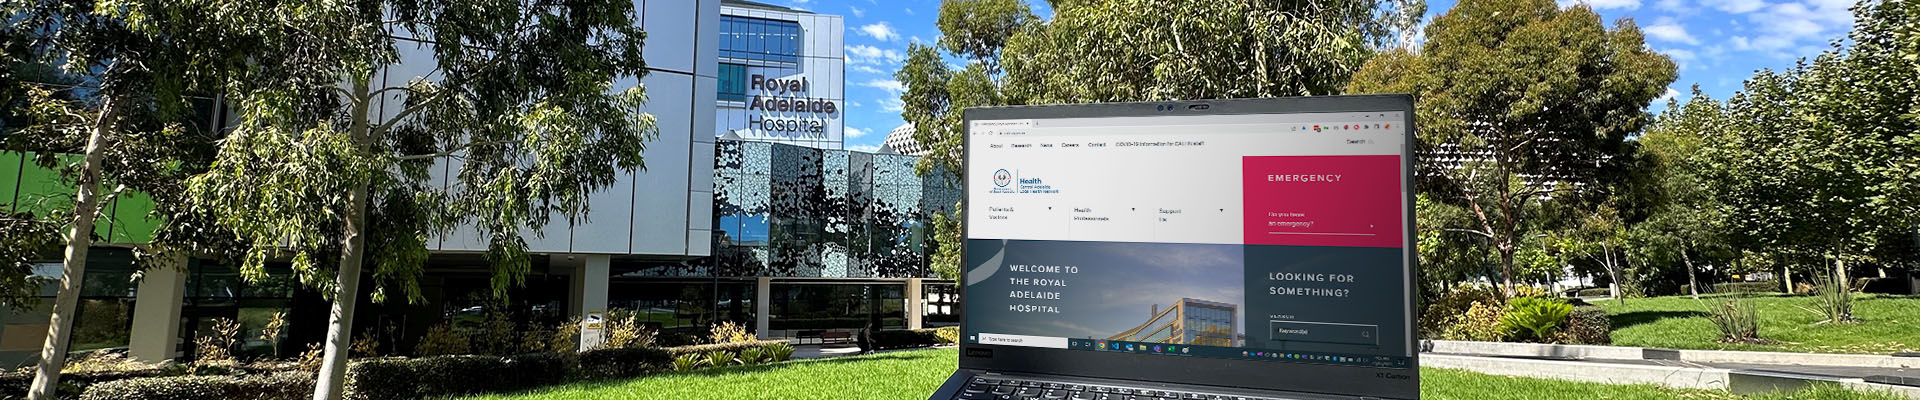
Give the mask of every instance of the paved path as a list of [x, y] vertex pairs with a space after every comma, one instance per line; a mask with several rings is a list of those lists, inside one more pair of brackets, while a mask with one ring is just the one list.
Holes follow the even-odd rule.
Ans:
[[[792, 358], [799, 359], [826, 358], [859, 355], [858, 345], [849, 344], [808, 344], [804, 345], [795, 345], [795, 351]], [[930, 348], [908, 348], [906, 349], [882, 350], [878, 352], [922, 350]], [[934, 348], [943, 348], [952, 346], [939, 346]]]

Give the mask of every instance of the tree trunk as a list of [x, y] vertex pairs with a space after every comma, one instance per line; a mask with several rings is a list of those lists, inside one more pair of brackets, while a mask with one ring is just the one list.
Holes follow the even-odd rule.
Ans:
[[1504, 284], [1503, 289], [1504, 296], [1510, 299], [1515, 296], [1515, 284], [1513, 278], [1513, 250], [1504, 247], [1500, 249], [1502, 257], [1503, 279]]
[[1689, 288], [1690, 294], [1693, 299], [1698, 300], [1700, 292], [1700, 286], [1695, 269], [1686, 250], [1682, 249], [1683, 260], [1688, 273], [1689, 281]]
[[1834, 272], [1834, 283], [1840, 292], [1846, 292], [1850, 291], [1850, 284], [1846, 267], [1843, 260], [1839, 257], [1835, 255], [1834, 260], [1835, 271]]
[[1785, 287], [1784, 292], [1788, 294], [1793, 294], [1795, 291], [1794, 285], [1791, 276], [1791, 271], [1789, 267], [1783, 264], [1781, 268], [1783, 274], [1781, 274]]
[[[323, 362], [317, 378], [313, 400], [341, 400], [344, 395], [344, 377], [350, 355], [353, 323], [365, 250], [366, 209], [368, 201], [369, 182], [356, 182], [348, 194], [348, 205], [344, 230], [345, 237], [326, 338]], [[363, 152], [369, 148], [367, 109], [367, 82], [363, 79], [356, 82], [354, 89], [351, 135], [354, 142]]]
[[29, 398], [35, 400], [56, 399], [61, 370], [65, 362], [83, 280], [99, 199], [98, 190], [101, 184], [101, 170], [107, 131], [116, 120], [115, 100], [109, 97], [102, 106], [100, 115], [92, 128], [85, 150], [84, 161], [76, 187], [77, 191], [73, 221], [67, 237], [63, 263], [64, 269], [56, 300], [50, 317], [48, 331], [36, 369], [36, 374], [29, 392]]

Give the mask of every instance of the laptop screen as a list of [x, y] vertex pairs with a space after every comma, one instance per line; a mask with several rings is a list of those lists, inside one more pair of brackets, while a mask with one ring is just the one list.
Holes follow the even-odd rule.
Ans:
[[1127, 353], [1148, 357], [1194, 357], [1383, 368], [1410, 368], [1412, 364], [1408, 225], [1407, 115], [1398, 111], [970, 120], [968, 124], [964, 333], [967, 344]]

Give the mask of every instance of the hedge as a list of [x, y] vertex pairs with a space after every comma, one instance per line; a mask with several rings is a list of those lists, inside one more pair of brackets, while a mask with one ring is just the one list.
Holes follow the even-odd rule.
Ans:
[[1600, 307], [1588, 306], [1576, 307], [1570, 314], [1558, 340], [1564, 344], [1605, 345], [1611, 344], [1610, 334], [1612, 329], [1610, 316], [1608, 312]]
[[[91, 386], [95, 384], [138, 378], [146, 378], [175, 376], [184, 374], [183, 368], [153, 368], [125, 371], [110, 371], [79, 373], [61, 373], [60, 389], [56, 393], [62, 398], [73, 398], [78, 397]], [[0, 399], [26, 398], [35, 374], [32, 369], [23, 369], [12, 372], [0, 373]]]
[[918, 330], [893, 330], [879, 331], [872, 334], [875, 347], [879, 349], [892, 349], [922, 347], [928, 347], [941, 344], [942, 340], [938, 337], [937, 329], [920, 329]]
[[619, 349], [599, 349], [581, 353], [579, 357], [579, 370], [584, 377], [593, 379], [637, 377], [656, 370], [670, 369], [674, 353], [662, 348], [623, 348]]
[[83, 400], [125, 400], [129, 399], [150, 400], [303, 400], [311, 398], [315, 382], [313, 374], [302, 372], [281, 372], [283, 373], [230, 376], [183, 376], [136, 378], [99, 383], [91, 386], [79, 398]]
[[725, 351], [736, 354], [740, 351], [746, 349], [751, 348], [768, 346], [781, 341], [757, 341], [738, 342], [672, 347], [663, 348], [675, 357], [687, 354], [704, 354], [713, 351]]
[[456, 355], [415, 358], [385, 358], [360, 360], [351, 364], [347, 371], [349, 397], [357, 399], [414, 399], [501, 392], [552, 385], [564, 382], [575, 368], [570, 357], [557, 354], [536, 353], [504, 357], [469, 355]]

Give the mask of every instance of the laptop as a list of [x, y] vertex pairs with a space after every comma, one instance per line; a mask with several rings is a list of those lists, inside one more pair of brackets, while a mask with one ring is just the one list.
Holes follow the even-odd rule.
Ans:
[[1416, 399], [1419, 390], [1415, 319], [1412, 165], [1413, 103], [1405, 94], [976, 108], [964, 110], [964, 247], [959, 285], [962, 298], [958, 370], [930, 399], [950, 399]]

